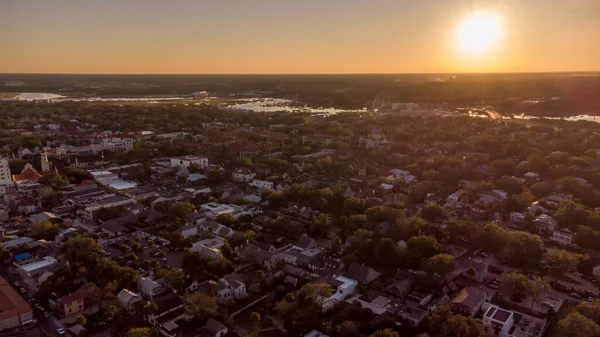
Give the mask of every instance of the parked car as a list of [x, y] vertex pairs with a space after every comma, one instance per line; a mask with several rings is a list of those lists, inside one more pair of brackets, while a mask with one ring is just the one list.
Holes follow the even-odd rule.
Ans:
[[572, 297], [575, 298], [580, 299], [582, 298], [581, 295], [580, 295], [577, 293], [571, 292], [573, 293], [568, 294]]
[[60, 335], [61, 335], [61, 336], [66, 334], [66, 332], [64, 328], [59, 328], [55, 330], [57, 331], [56, 332]]
[[24, 288], [22, 286], [19, 290], [22, 294], [26, 294], [27, 292], [28, 291]]
[[44, 311], [44, 317], [47, 318], [50, 316], [49, 312], [48, 311]]

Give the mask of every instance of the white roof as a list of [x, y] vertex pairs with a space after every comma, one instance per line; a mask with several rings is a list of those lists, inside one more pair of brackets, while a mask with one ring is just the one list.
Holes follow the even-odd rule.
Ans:
[[134, 292], [127, 289], [122, 289], [117, 296], [117, 297], [121, 302], [126, 303], [131, 303], [132, 301], [141, 300], [140, 295]]
[[29, 237], [17, 237], [9, 241], [3, 242], [2, 244], [5, 249], [7, 249], [21, 245], [27, 243], [34, 241], [35, 240]]
[[50, 256], [47, 256], [43, 258], [43, 260], [24, 265], [20, 266], [19, 268], [28, 273], [29, 273], [38, 269], [46, 267], [51, 265], [57, 262], [57, 260]]

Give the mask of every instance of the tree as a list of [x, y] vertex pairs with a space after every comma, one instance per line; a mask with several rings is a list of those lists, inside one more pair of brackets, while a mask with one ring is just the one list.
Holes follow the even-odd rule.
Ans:
[[434, 221], [436, 219], [444, 215], [444, 210], [442, 206], [435, 204], [428, 204], [423, 208], [422, 213], [422, 217], [430, 221]]
[[482, 230], [482, 234], [481, 241], [482, 245], [486, 247], [487, 250], [500, 252], [505, 249], [509, 241], [510, 237], [508, 233], [504, 229], [499, 226], [495, 224], [490, 224], [485, 225]]
[[178, 202], [173, 204], [169, 207], [168, 212], [169, 217], [173, 220], [182, 218], [187, 214], [193, 211], [194, 210], [194, 206], [191, 202], [187, 201], [185, 202]]
[[185, 275], [183, 271], [179, 269], [171, 269], [165, 276], [165, 281], [173, 288], [180, 291], [185, 283]]
[[453, 262], [453, 256], [448, 254], [437, 254], [428, 259], [426, 263], [424, 269], [436, 275], [441, 276], [453, 270], [454, 269]]
[[349, 215], [356, 214], [360, 214], [365, 210], [366, 202], [364, 199], [356, 198], [349, 198], [344, 201], [343, 206], [344, 213]]
[[86, 324], [87, 320], [85, 316], [83, 315], [78, 315], [76, 318], [76, 324], [83, 326]]
[[184, 295], [186, 300], [190, 305], [190, 310], [195, 316], [199, 318], [204, 319], [214, 316], [218, 313], [218, 305], [215, 297], [210, 296], [203, 293], [198, 292], [196, 293], [192, 293]]
[[449, 308], [445, 306], [441, 306], [426, 315], [420, 325], [429, 332], [432, 336], [447, 337], [461, 336], [462, 337], [484, 337], [485, 335], [481, 327], [473, 318], [460, 315], [456, 315], [451, 312]]
[[114, 327], [114, 317], [117, 312], [118, 312], [118, 308], [114, 305], [112, 305], [108, 307], [107, 311], [109, 315], [111, 315], [112, 319], [112, 323]]
[[336, 336], [351, 337], [356, 337], [360, 336], [360, 326], [357, 322], [353, 321], [346, 320], [336, 327], [337, 332]]
[[576, 269], [583, 256], [579, 254], [571, 253], [565, 250], [551, 248], [544, 255], [544, 259], [547, 263], [549, 267], [549, 271], [554, 278], [554, 282], [559, 279], [568, 271], [572, 271]]
[[391, 329], [387, 328], [387, 329], [375, 331], [370, 337], [400, 337], [399, 333], [394, 331]]
[[53, 241], [55, 238], [59, 231], [59, 227], [55, 225], [48, 221], [42, 221], [32, 226], [32, 237], [39, 240], [41, 239], [49, 241]]
[[525, 292], [529, 285], [529, 279], [524, 275], [520, 273], [512, 272], [514, 273], [504, 273], [500, 275], [498, 279], [499, 281], [498, 293], [502, 295], [502, 296], [511, 297], [518, 292]]
[[147, 301], [142, 307], [142, 313], [146, 315], [151, 314], [157, 311], [158, 310], [158, 306], [155, 302]]
[[475, 277], [477, 272], [476, 272], [475, 268], [471, 267], [469, 267], [466, 269], [466, 273], [471, 279]]
[[564, 336], [569, 337], [592, 337], [600, 335], [600, 325], [599, 325], [591, 319], [575, 311], [570, 313], [564, 318], [558, 322], [558, 329]]
[[509, 249], [509, 253], [508, 258], [514, 265], [531, 268], [539, 264], [544, 252], [543, 243], [540, 237], [534, 234], [516, 231], [514, 232], [510, 232]]
[[537, 182], [530, 187], [531, 192], [535, 197], [539, 199], [547, 196], [550, 195], [551, 191], [551, 187], [548, 182]]
[[230, 213], [227, 213], [223, 214], [219, 214], [215, 219], [217, 222], [226, 226], [231, 226], [237, 222], [236, 218], [231, 214]]
[[407, 243], [408, 253], [408, 259], [411, 266], [415, 267], [421, 264], [422, 259], [431, 257], [442, 251], [442, 247], [435, 238], [428, 236], [414, 236], [409, 239]]
[[156, 335], [151, 328], [132, 328], [125, 333], [124, 337], [153, 337]]
[[89, 267], [95, 264], [100, 259], [102, 247], [94, 239], [87, 236], [79, 235], [68, 239], [60, 248], [60, 252], [65, 255], [66, 259], [77, 266], [81, 265], [84, 266]]

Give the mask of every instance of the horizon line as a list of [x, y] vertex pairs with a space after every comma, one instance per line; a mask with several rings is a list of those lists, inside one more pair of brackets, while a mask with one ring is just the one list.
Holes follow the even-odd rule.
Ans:
[[585, 73], [596, 73], [600, 75], [600, 70], [578, 70], [572, 71], [567, 70], [563, 71], [518, 71], [496, 72], [386, 72], [374, 72], [338, 73], [71, 73], [67, 72], [63, 73], [45, 72], [38, 73], [34, 72], [1, 72], [0, 75], [78, 75], [113, 76], [117, 75], [122, 76], [149, 76], [153, 75], [176, 76], [309, 76], [354, 75], [480, 75], [503, 74], [562, 74]]

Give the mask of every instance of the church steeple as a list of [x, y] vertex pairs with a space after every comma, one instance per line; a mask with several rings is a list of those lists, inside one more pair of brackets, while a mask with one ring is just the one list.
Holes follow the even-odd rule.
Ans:
[[48, 160], [47, 155], [45, 151], [43, 151], [41, 155], [41, 166], [42, 172], [46, 172], [50, 171], [50, 165]]

